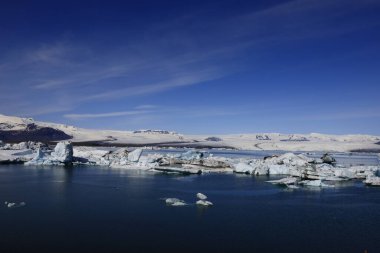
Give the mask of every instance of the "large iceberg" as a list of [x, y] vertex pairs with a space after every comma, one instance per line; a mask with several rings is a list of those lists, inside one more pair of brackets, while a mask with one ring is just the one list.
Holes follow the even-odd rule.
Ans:
[[71, 143], [69, 142], [59, 142], [54, 149], [54, 151], [50, 154], [46, 153], [40, 149], [38, 149], [33, 159], [25, 163], [25, 165], [68, 165], [72, 164], [73, 160], [73, 148]]
[[51, 153], [51, 159], [54, 160], [58, 161], [62, 163], [72, 163], [73, 159], [73, 147], [71, 143], [69, 142], [59, 142], [54, 149], [54, 152]]

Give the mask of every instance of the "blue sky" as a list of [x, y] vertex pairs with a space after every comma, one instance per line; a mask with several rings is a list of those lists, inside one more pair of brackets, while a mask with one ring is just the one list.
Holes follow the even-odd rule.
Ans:
[[90, 128], [132, 130], [149, 128], [173, 130], [184, 133], [236, 133], [259, 132], [305, 133], [316, 132], [340, 134], [353, 133], [380, 134], [380, 0], [360, 0], [236, 1], [7, 1], [3, 1], [0, 10], [0, 113], [34, 118], [38, 120], [58, 122]]

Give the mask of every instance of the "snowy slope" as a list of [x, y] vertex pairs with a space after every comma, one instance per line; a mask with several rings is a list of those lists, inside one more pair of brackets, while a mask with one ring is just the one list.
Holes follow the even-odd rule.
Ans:
[[[255, 150], [274, 150], [297, 151], [336, 151], [341, 152], [362, 149], [380, 149], [380, 145], [376, 144], [380, 141], [380, 136], [362, 135], [330, 135], [314, 133], [308, 134], [291, 134], [269, 133], [245, 134], [221, 135], [183, 135], [173, 132], [153, 130], [129, 131], [99, 130], [94, 130], [79, 128], [62, 124], [49, 123], [36, 121], [31, 119], [7, 116], [0, 114], [0, 132], [13, 131], [24, 131], [31, 124], [41, 127], [54, 129], [62, 131], [68, 135], [72, 136], [71, 140], [74, 142], [90, 142], [99, 141], [110, 144], [142, 145], [157, 144], [166, 144], [172, 146], [178, 146], [233, 147], [238, 149]], [[214, 139], [218, 141], [211, 141]]]

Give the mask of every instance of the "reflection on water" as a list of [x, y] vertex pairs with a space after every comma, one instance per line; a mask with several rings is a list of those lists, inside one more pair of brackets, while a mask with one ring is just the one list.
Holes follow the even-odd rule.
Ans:
[[[25, 167], [21, 165], [0, 166], [0, 201], [27, 202], [27, 206], [11, 209], [0, 205], [0, 252], [180, 252], [311, 252], [362, 252], [366, 249], [370, 252], [375, 252], [380, 246], [379, 237], [380, 189], [367, 187], [357, 181], [338, 182], [336, 187], [327, 189], [311, 188], [288, 191], [264, 182], [269, 179], [277, 179], [281, 176], [274, 177], [226, 174], [182, 176], [89, 166], [71, 168], [55, 167]], [[197, 192], [205, 193], [215, 205], [211, 207], [200, 207], [195, 205]], [[184, 200], [191, 205], [181, 207], [169, 207], [161, 200], [165, 197], [175, 197]]]

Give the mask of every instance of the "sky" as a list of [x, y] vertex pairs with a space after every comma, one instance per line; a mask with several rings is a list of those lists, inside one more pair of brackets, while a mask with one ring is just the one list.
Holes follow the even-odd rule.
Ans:
[[380, 135], [380, 0], [306, 0], [284, 1], [265, 0], [247, 1], [236, 0], [202, 1], [110, 1], [31, 1], [3, 0], [0, 9], [0, 114], [31, 117], [36, 120], [63, 123], [87, 128], [129, 130], [140, 129], [164, 129], [190, 134], [213, 134], [270, 132], [291, 133], [370, 134]]

